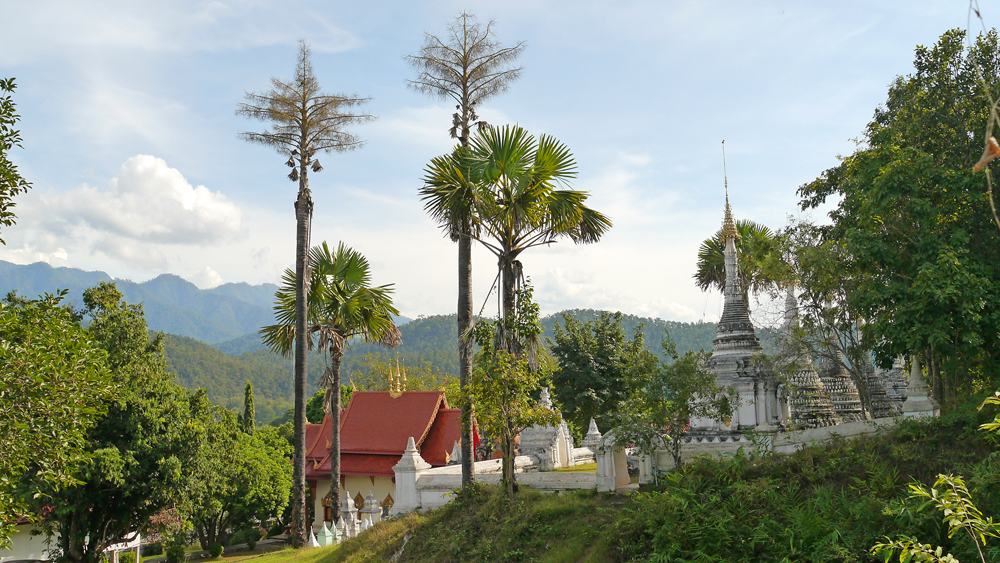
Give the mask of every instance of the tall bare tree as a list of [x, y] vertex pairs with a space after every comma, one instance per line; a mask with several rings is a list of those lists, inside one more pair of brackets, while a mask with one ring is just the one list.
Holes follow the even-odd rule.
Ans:
[[[453, 138], [457, 138], [462, 149], [468, 149], [470, 129], [479, 119], [474, 110], [480, 102], [505, 92], [520, 75], [523, 68], [515, 65], [525, 46], [524, 41], [505, 48], [495, 37], [493, 19], [482, 26], [473, 14], [463, 12], [449, 25], [446, 33], [441, 37], [425, 32], [424, 43], [418, 54], [407, 56], [405, 61], [417, 71], [417, 77], [407, 83], [416, 91], [443, 99], [453, 99], [457, 104], [450, 133]], [[458, 243], [458, 323], [460, 387], [465, 389], [472, 366], [472, 338], [470, 331], [474, 310], [471, 287], [472, 279], [472, 263], [471, 258], [473, 217], [469, 213], [476, 207], [465, 201], [454, 201], [447, 213], [437, 216], [448, 237]], [[470, 403], [463, 409], [461, 447], [463, 488], [474, 481], [472, 423], [473, 408]], [[427, 201], [427, 209], [442, 209], [438, 202]]]
[[294, 372], [295, 402], [294, 407], [293, 512], [293, 542], [305, 543], [307, 525], [305, 463], [307, 317], [308, 267], [307, 255], [310, 245], [310, 234], [313, 203], [308, 182], [308, 171], [319, 172], [323, 168], [314, 156], [318, 151], [342, 152], [359, 148], [364, 142], [344, 129], [347, 125], [372, 121], [375, 116], [350, 112], [351, 108], [361, 105], [371, 99], [322, 92], [313, 71], [308, 45], [301, 40], [294, 77], [289, 82], [271, 78], [272, 88], [264, 93], [246, 93], [246, 102], [239, 104], [236, 114], [268, 123], [272, 126], [263, 132], [243, 132], [239, 135], [244, 140], [271, 148], [288, 157], [286, 164], [292, 169], [287, 178], [298, 183], [298, 194], [294, 204], [296, 219], [296, 253], [295, 268], [297, 284], [295, 291], [296, 323], [294, 330]]

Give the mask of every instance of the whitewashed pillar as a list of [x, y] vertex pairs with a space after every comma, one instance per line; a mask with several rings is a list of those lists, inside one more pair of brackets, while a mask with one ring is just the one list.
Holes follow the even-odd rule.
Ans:
[[908, 398], [903, 404], [903, 413], [904, 417], [913, 418], [926, 418], [940, 416], [940, 409], [936, 402], [929, 395], [929, 390], [923, 376], [918, 356], [914, 355], [912, 359], [911, 373], [909, 383], [907, 387]]
[[416, 484], [420, 475], [432, 467], [420, 455], [415, 445], [414, 438], [410, 437], [405, 451], [400, 460], [393, 468], [396, 480], [395, 484], [396, 498], [392, 510], [393, 514], [409, 512], [421, 506], [421, 500]]

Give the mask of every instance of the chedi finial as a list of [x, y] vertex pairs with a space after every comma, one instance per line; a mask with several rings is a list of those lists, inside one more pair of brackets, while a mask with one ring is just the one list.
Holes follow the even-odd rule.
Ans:
[[724, 167], [724, 181], [726, 202], [725, 207], [725, 214], [721, 233], [723, 240], [731, 238], [741, 240], [741, 236], [736, 228], [735, 222], [733, 218], [728, 196], [728, 184], [724, 146], [725, 141], [723, 139], [722, 144]]

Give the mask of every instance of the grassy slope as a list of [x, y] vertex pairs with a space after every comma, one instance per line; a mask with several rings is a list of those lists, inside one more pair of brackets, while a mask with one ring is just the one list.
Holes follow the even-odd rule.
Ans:
[[[925, 542], [943, 546], [963, 561], [977, 560], [966, 537], [947, 538], [940, 515], [931, 509], [920, 512], [911, 504], [901, 512], [908, 484], [916, 480], [930, 485], [939, 472], [964, 475], [980, 508], [988, 515], [1000, 515], [1000, 465], [995, 446], [987, 442], [977, 428], [987, 415], [967, 409], [931, 423], [906, 422], [885, 434], [808, 449], [787, 457], [776, 456], [753, 460], [743, 455], [718, 461], [702, 460], [688, 465], [683, 473], [670, 473], [658, 486], [629, 497], [590, 493], [548, 495], [522, 490], [514, 501], [508, 501], [494, 489], [484, 488], [443, 508], [387, 522], [319, 558], [295, 563], [386, 561], [402, 546], [405, 536], [410, 535], [400, 562], [519, 561], [710, 561], [782, 562], [817, 561], [844, 562], [883, 560], [868, 555], [867, 549], [885, 536], [913, 535]], [[1000, 550], [987, 555], [1000, 561]]]

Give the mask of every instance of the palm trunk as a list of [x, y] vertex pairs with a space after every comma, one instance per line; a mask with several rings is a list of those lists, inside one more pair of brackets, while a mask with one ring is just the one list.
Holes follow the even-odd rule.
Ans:
[[[502, 304], [501, 302], [502, 311], [501, 318], [506, 326], [508, 321], [513, 320], [515, 305], [515, 289], [517, 273], [515, 270], [515, 260], [512, 258], [508, 258], [509, 254], [508, 252], [502, 262]], [[505, 332], [509, 327], [505, 326], [504, 331], [505, 348], [512, 356], [519, 357], [521, 356], [522, 347], [517, 335]]]
[[294, 443], [292, 505], [292, 545], [298, 547], [304, 545], [306, 538], [307, 514], [306, 497], [305, 462], [306, 392], [307, 370], [307, 294], [310, 275], [308, 261], [309, 236], [312, 202], [308, 186], [307, 169], [302, 158], [300, 167], [299, 194], [295, 205], [296, 217], [296, 312], [294, 378]]
[[[458, 333], [460, 390], [464, 393], [472, 370], [473, 344], [470, 332], [474, 310], [472, 291], [472, 261], [471, 257], [472, 241], [470, 234], [471, 228], [471, 219], [466, 218], [463, 222], [458, 242], [459, 249], [458, 262], [458, 291], [457, 326]], [[475, 456], [473, 430], [474, 406], [470, 398], [461, 405], [462, 410], [460, 422], [461, 445], [462, 488], [466, 488], [476, 481], [474, 470]], [[461, 131], [459, 139], [461, 146], [466, 150], [469, 146], [469, 93], [463, 91]]]
[[[466, 220], [463, 226], [464, 231], [458, 241], [459, 251], [458, 268], [459, 272], [457, 321], [458, 327], [460, 387], [464, 394], [472, 369], [472, 338], [469, 332], [471, 326], [474, 309], [472, 294], [472, 263], [471, 258], [472, 240], [468, 233], [470, 229], [470, 221]], [[461, 425], [462, 487], [465, 488], [475, 482], [474, 465], [474, 443], [472, 422], [474, 414], [472, 402], [468, 401], [462, 404]]]
[[340, 442], [340, 435], [341, 389], [341, 363], [343, 351], [330, 350], [330, 367], [333, 374], [333, 387], [330, 391], [329, 406], [332, 430], [330, 450], [331, 464], [331, 471], [330, 475], [331, 483], [330, 491], [334, 516], [334, 523], [340, 523], [340, 514], [339, 510], [341, 499], [340, 476], [341, 449]]

